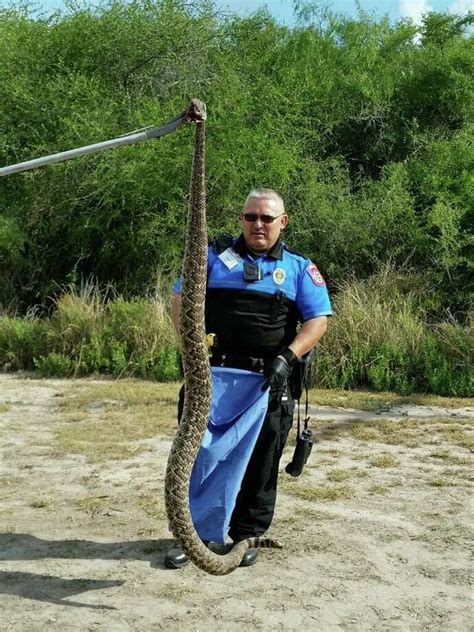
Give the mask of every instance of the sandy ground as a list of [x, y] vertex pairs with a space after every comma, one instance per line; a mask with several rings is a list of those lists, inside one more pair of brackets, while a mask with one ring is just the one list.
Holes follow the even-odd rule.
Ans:
[[[398, 408], [375, 413], [326, 408], [312, 409], [318, 421], [317, 443], [303, 477], [295, 482], [282, 470], [280, 495], [271, 534], [286, 543], [282, 551], [262, 551], [255, 567], [239, 569], [227, 577], [211, 577], [191, 565], [176, 572], [163, 568], [164, 551], [171, 545], [162, 503], [164, 470], [171, 438], [166, 435], [137, 440], [128, 458], [95, 460], [57, 448], [57, 432], [68, 423], [58, 404], [74, 389], [74, 383], [58, 380], [25, 380], [11, 374], [0, 376], [0, 630], [48, 630], [195, 630], [473, 630], [472, 569], [469, 558], [472, 536], [469, 500], [472, 489], [472, 472], [467, 440], [472, 438], [473, 409]], [[97, 400], [90, 410], [100, 424], [104, 402]], [[281, 470], [291, 457], [292, 447], [286, 447]], [[383, 417], [383, 435], [372, 425]]]

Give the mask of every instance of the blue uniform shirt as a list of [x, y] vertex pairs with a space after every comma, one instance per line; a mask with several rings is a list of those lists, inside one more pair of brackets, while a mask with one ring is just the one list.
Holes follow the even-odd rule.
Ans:
[[[309, 259], [290, 249], [280, 240], [265, 255], [257, 256], [248, 250], [242, 236], [233, 240], [232, 246], [219, 253], [210, 245], [208, 255], [208, 281], [206, 301], [206, 332], [217, 334], [219, 346], [231, 353], [263, 357], [270, 357], [289, 344], [294, 339], [298, 322], [333, 314], [325, 282], [315, 265]], [[260, 280], [248, 281], [244, 279], [244, 263], [256, 264], [260, 271]], [[179, 278], [173, 286], [173, 292], [180, 294], [181, 283]]]

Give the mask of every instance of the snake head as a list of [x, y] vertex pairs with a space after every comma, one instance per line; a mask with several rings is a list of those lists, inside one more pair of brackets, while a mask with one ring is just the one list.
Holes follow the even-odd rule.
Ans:
[[206, 121], [207, 117], [206, 108], [205, 104], [201, 101], [197, 99], [192, 99], [191, 103], [185, 113], [186, 118], [189, 122], [200, 123]]

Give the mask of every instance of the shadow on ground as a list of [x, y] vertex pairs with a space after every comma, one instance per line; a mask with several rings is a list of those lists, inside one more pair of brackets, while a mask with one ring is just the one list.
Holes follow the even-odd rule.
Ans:
[[158, 557], [162, 557], [165, 551], [172, 546], [173, 541], [169, 539], [144, 540], [117, 542], [98, 542], [86, 540], [45, 540], [29, 534], [13, 533], [0, 533], [0, 560], [4, 561], [11, 560], [32, 560], [52, 558], [67, 559], [98, 559], [117, 560], [128, 559], [148, 561], [154, 565]]
[[[29, 534], [7, 533], [0, 533], [0, 560], [4, 561], [33, 560], [53, 558], [60, 559], [89, 559], [122, 560], [127, 559], [147, 561], [155, 568], [164, 568], [163, 563], [164, 552], [173, 545], [171, 539], [146, 540], [104, 543], [84, 540], [45, 540]], [[87, 604], [67, 599], [72, 595], [93, 590], [100, 590], [120, 586], [126, 582], [120, 580], [70, 579], [46, 575], [15, 571], [0, 571], [0, 594], [8, 594], [61, 605], [97, 609], [116, 609], [109, 606]]]
[[76, 579], [67, 579], [53, 576], [14, 571], [0, 571], [0, 594], [8, 594], [49, 603], [67, 606], [95, 609], [117, 610], [113, 607], [95, 604], [89, 604], [68, 600], [71, 595], [96, 590], [100, 590], [120, 586], [126, 582], [119, 580], [95, 580], [82, 578]]

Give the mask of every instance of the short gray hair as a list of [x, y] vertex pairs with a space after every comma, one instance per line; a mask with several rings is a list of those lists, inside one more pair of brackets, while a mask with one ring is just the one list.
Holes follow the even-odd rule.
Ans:
[[258, 188], [251, 190], [246, 199], [245, 206], [249, 200], [254, 198], [261, 199], [272, 199], [281, 203], [284, 212], [285, 211], [284, 202], [282, 196], [276, 191], [272, 189], [264, 188]]

